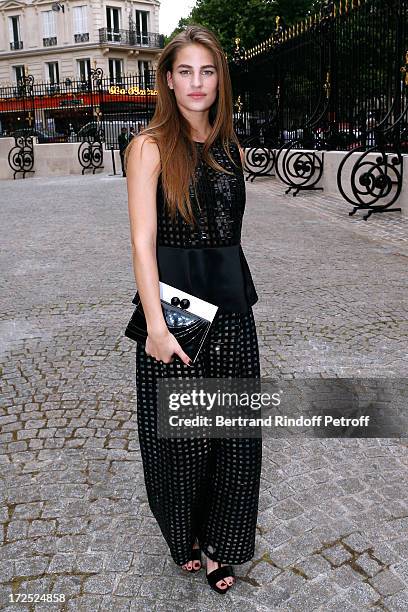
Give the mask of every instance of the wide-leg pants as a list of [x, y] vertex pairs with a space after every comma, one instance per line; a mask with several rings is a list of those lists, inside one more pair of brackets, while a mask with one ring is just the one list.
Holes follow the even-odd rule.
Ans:
[[136, 378], [138, 431], [148, 503], [167, 543], [173, 560], [180, 565], [190, 561], [193, 542], [197, 538], [204, 553], [213, 560], [233, 564], [241, 564], [251, 559], [254, 553], [262, 456], [262, 440], [258, 438], [203, 438], [182, 439], [157, 437], [157, 398], [156, 383], [159, 378], [260, 378], [258, 341], [252, 307], [245, 313], [234, 313], [218, 311], [204, 349], [192, 367], [185, 365], [177, 357], [171, 364], [162, 364], [146, 354], [143, 345], [136, 344]]

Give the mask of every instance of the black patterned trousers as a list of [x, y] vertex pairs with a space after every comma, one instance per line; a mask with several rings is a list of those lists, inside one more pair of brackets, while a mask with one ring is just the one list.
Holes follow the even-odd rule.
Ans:
[[260, 378], [258, 341], [252, 307], [245, 313], [232, 313], [218, 311], [204, 349], [193, 366], [189, 367], [176, 358], [169, 364], [164, 364], [147, 355], [142, 345], [136, 344], [136, 376], [138, 433], [147, 495], [150, 508], [169, 547], [170, 553], [176, 564], [181, 565], [190, 561], [193, 542], [197, 537], [201, 548], [210, 559], [224, 563], [241, 564], [251, 559], [254, 554], [262, 455], [262, 440], [258, 438], [208, 438], [177, 439], [157, 437], [157, 406], [156, 383], [159, 378]]

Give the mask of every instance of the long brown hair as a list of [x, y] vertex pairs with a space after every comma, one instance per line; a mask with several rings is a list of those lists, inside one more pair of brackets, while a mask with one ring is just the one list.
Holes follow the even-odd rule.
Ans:
[[156, 76], [157, 99], [155, 112], [148, 126], [132, 139], [125, 151], [125, 169], [127, 164], [130, 149], [139, 135], [149, 135], [159, 148], [161, 161], [161, 178], [163, 191], [170, 215], [174, 218], [177, 210], [188, 223], [195, 223], [189, 192], [190, 183], [194, 183], [194, 177], [197, 160], [197, 152], [191, 137], [189, 123], [180, 112], [173, 90], [168, 87], [166, 73], [172, 71], [177, 52], [182, 48], [193, 43], [198, 43], [206, 47], [213, 55], [218, 75], [218, 94], [209, 111], [209, 120], [211, 127], [211, 132], [202, 149], [203, 160], [216, 170], [232, 174], [215, 161], [209, 150], [214, 141], [219, 138], [226, 153], [231, 162], [236, 165], [230, 154], [229, 146], [231, 141], [240, 144], [233, 128], [232, 105], [232, 87], [226, 58], [217, 37], [208, 29], [199, 25], [191, 25], [172, 39], [163, 50], [158, 61]]

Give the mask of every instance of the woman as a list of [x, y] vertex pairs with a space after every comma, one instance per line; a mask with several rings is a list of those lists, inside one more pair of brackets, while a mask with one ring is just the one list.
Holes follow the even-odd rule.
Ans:
[[[171, 41], [162, 52], [157, 67], [157, 104], [154, 116], [147, 128], [133, 138], [126, 152], [128, 198], [134, 272], [147, 323], [148, 335], [146, 346], [136, 344], [136, 374], [138, 429], [148, 501], [176, 563], [189, 572], [201, 569], [201, 551], [205, 552], [208, 582], [218, 593], [225, 593], [234, 583], [233, 564], [241, 564], [253, 558], [254, 550], [262, 451], [261, 439], [166, 439], [157, 437], [156, 418], [157, 410], [156, 383], [159, 378], [260, 378], [258, 345], [252, 306], [258, 299], [248, 266], [240, 244], [242, 219], [245, 205], [245, 184], [242, 167], [242, 152], [233, 129], [231, 83], [224, 54], [216, 37], [204, 27], [190, 26]], [[159, 280], [213, 303], [219, 307], [204, 347], [194, 365], [165, 324], [159, 297]]]

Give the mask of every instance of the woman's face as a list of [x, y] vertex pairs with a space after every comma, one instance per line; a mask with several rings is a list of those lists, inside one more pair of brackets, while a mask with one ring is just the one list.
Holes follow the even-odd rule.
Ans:
[[167, 79], [168, 85], [174, 92], [179, 107], [188, 111], [199, 111], [201, 112], [209, 110], [216, 99], [218, 88], [218, 76], [213, 56], [211, 52], [204, 46], [200, 44], [194, 43], [184, 47], [177, 52], [174, 62], [172, 72], [167, 71]]

